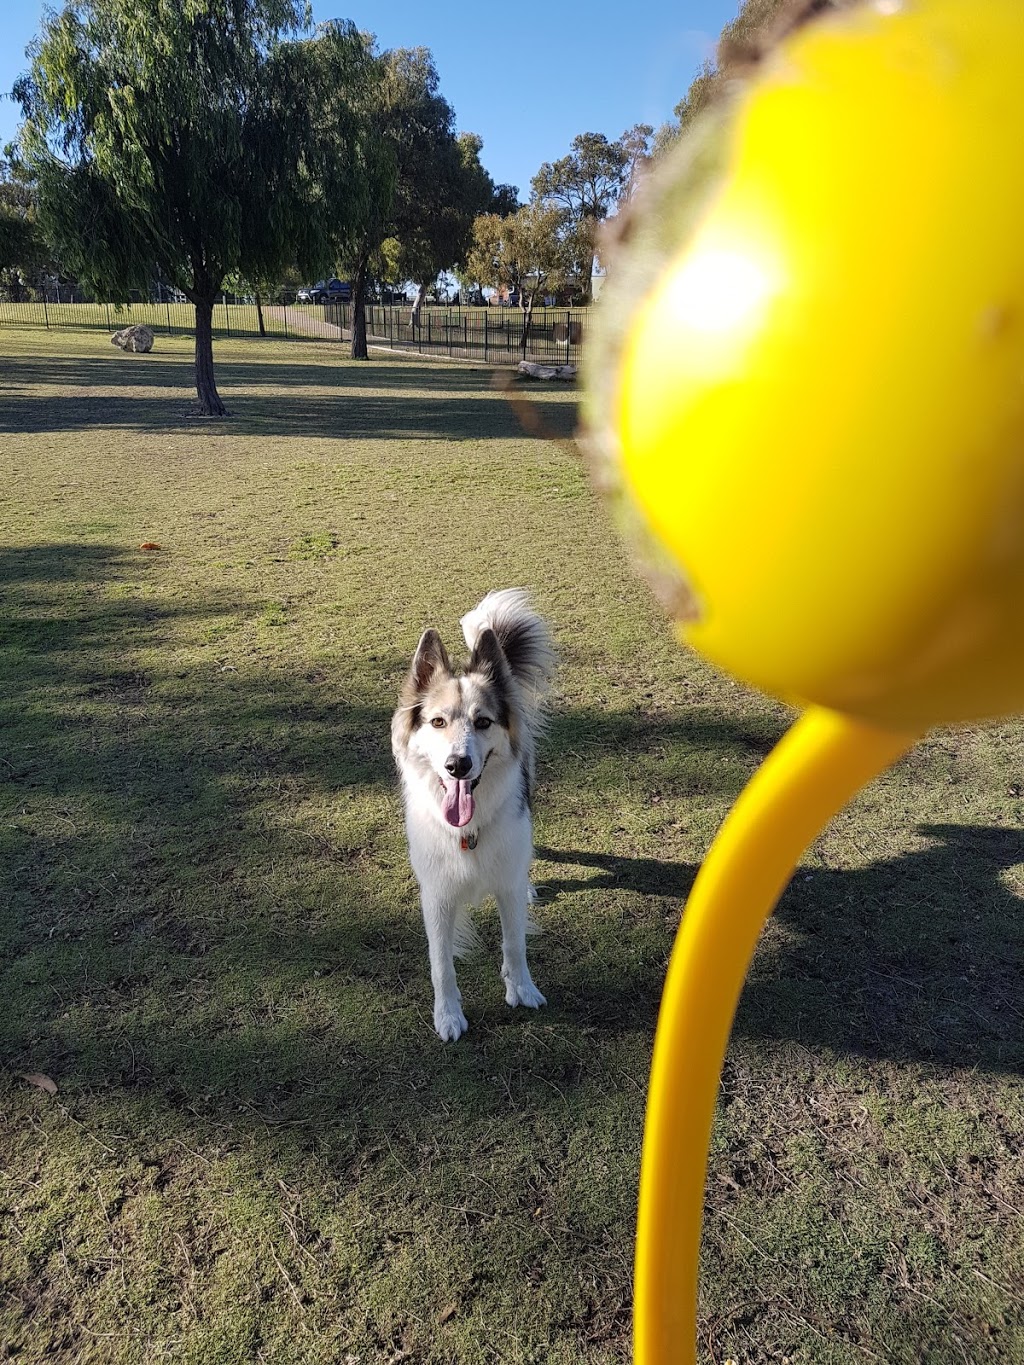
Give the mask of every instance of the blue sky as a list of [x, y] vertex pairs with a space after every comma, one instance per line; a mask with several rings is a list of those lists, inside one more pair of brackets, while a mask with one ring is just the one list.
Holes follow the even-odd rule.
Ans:
[[[496, 181], [516, 183], [525, 199], [531, 178], [542, 162], [565, 154], [574, 135], [587, 130], [615, 137], [636, 122], [660, 123], [669, 117], [723, 25], [734, 16], [739, 0], [651, 0], [634, 6], [603, 0], [588, 5], [524, 0], [506, 5], [450, 0], [391, 0], [385, 7], [362, 0], [313, 0], [316, 21], [343, 16], [376, 33], [383, 47], [428, 45], [435, 55], [443, 92], [455, 108], [460, 130], [474, 130], [484, 138], [483, 161]], [[44, 0], [0, 0], [0, 90], [7, 92], [25, 66], [24, 49], [39, 27]], [[0, 145], [12, 139], [18, 120], [18, 106], [0, 99]]]

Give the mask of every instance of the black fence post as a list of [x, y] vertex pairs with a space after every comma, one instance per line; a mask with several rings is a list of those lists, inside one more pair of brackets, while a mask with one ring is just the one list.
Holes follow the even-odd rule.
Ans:
[[226, 335], [230, 338], [230, 320], [226, 298], [226, 292], [222, 292], [222, 302], [225, 309], [226, 329]]
[[105, 300], [105, 308], [107, 324], [107, 330], [111, 331], [110, 315], [110, 311], [109, 302]]
[[570, 359], [570, 351], [572, 327], [572, 317], [571, 312], [567, 311], [566, 318], [566, 352], [565, 363], [569, 365]]
[[49, 329], [49, 324], [47, 302], [46, 293], [44, 289], [43, 301], [44, 311], [44, 320], [47, 331]]
[[169, 302], [169, 298], [165, 297], [165, 305], [167, 324], [167, 330], [169, 336], [172, 331], [172, 327]]
[[484, 360], [487, 364], [488, 356], [488, 333], [489, 317], [488, 312], [485, 311], [484, 316]]

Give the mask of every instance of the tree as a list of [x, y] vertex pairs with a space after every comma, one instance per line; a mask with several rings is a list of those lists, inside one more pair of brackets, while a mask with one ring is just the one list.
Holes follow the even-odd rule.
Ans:
[[466, 277], [480, 283], [517, 292], [524, 319], [521, 347], [525, 355], [536, 298], [545, 292], [561, 288], [572, 275], [574, 265], [571, 244], [566, 242], [564, 213], [553, 205], [528, 204], [506, 218], [491, 214], [479, 216], [474, 225], [473, 244], [468, 256], [465, 269]]
[[622, 134], [619, 143], [626, 156], [623, 179], [623, 184], [619, 199], [619, 205], [631, 202], [642, 177], [651, 160], [651, 146], [654, 135], [653, 125], [638, 123]]
[[489, 211], [501, 217], [506, 217], [516, 212], [521, 206], [519, 199], [519, 187], [511, 184], [500, 184], [495, 186], [491, 205]]
[[29, 270], [43, 255], [44, 249], [34, 224], [25, 218], [13, 215], [0, 208], [0, 281], [7, 287], [17, 289], [21, 279], [4, 279], [5, 275], [19, 277], [21, 273]]
[[497, 191], [479, 159], [483, 141], [473, 133], [455, 134], [455, 112], [439, 90], [439, 80], [431, 53], [426, 48], [394, 49], [377, 56], [379, 79], [371, 94], [367, 113], [380, 158], [372, 176], [372, 189], [357, 246], [348, 261], [353, 273], [352, 356], [366, 359], [365, 285], [375, 264], [395, 278], [413, 280], [419, 285], [414, 315], [418, 314], [428, 289], [441, 272], [459, 264], [469, 247], [475, 217], [491, 206]]
[[568, 155], [553, 163], [544, 163], [531, 182], [533, 200], [539, 204], [558, 207], [562, 212], [565, 224], [573, 226], [583, 254], [580, 262], [585, 298], [589, 300], [596, 253], [596, 229], [598, 224], [610, 215], [618, 201], [626, 179], [629, 155], [621, 139], [612, 143], [604, 134], [584, 133], [574, 138]]
[[[419, 201], [399, 205], [399, 211], [404, 210], [404, 223], [399, 223], [397, 278], [414, 280], [418, 286], [412, 320], [417, 321], [426, 295], [441, 273], [461, 266], [471, 246], [474, 221], [480, 214], [491, 211], [497, 196], [495, 185], [481, 162], [482, 139], [474, 133], [464, 132], [453, 140], [438, 138], [424, 176], [417, 195], [409, 198]], [[403, 172], [399, 178], [399, 197], [408, 191], [410, 178]]]
[[108, 297], [121, 302], [159, 276], [181, 290], [195, 307], [195, 374], [201, 413], [224, 415], [213, 371], [212, 312], [215, 298], [229, 273], [265, 280], [293, 259], [312, 271], [325, 267], [361, 210], [358, 167], [365, 132], [351, 105], [367, 79], [366, 44], [349, 23], [332, 23], [312, 33], [308, 6], [299, 0], [71, 0], [61, 13], [49, 13], [30, 52], [31, 70], [14, 88], [24, 113], [20, 147], [38, 186], [40, 223], [63, 263]]
[[57, 265], [52, 259], [38, 227], [34, 189], [17, 160], [12, 147], [8, 147], [0, 158], [0, 285], [6, 289], [13, 302], [21, 301], [29, 283], [38, 284], [47, 275], [57, 275]]

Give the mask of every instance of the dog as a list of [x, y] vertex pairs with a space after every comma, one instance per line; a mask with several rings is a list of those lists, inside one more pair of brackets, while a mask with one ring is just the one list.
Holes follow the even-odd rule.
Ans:
[[460, 672], [455, 672], [437, 630], [428, 628], [419, 641], [392, 720], [392, 747], [401, 782], [410, 859], [420, 890], [434, 996], [433, 1021], [442, 1041], [456, 1041], [468, 1028], [456, 979], [454, 956], [464, 956], [476, 941], [468, 910], [495, 896], [502, 929], [502, 975], [508, 1005], [536, 1008], [547, 1002], [532, 980], [526, 957], [526, 936], [533, 928], [527, 908], [534, 894], [528, 878], [532, 856], [532, 806], [536, 744], [543, 727], [543, 704], [555, 672], [556, 658], [549, 630], [520, 588], [490, 592], [460, 623], [471, 656]]

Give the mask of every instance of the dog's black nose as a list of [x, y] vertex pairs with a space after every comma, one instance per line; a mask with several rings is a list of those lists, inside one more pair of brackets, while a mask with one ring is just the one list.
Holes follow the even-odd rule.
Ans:
[[466, 756], [453, 756], [446, 760], [444, 765], [448, 773], [453, 777], [459, 779], [463, 778], [470, 770], [472, 766], [472, 761], [470, 757]]

